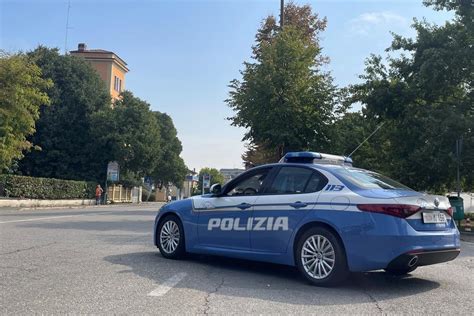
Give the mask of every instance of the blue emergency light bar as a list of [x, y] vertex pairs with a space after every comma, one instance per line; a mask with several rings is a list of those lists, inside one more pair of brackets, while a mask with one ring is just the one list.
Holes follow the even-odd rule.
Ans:
[[330, 164], [345, 165], [352, 166], [353, 160], [349, 157], [341, 156], [322, 153], [310, 152], [287, 152], [285, 156], [281, 158], [280, 163], [301, 163], [324, 164]]

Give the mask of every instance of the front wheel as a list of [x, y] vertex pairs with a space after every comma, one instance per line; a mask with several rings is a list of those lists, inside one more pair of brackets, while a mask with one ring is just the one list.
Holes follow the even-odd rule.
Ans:
[[321, 227], [315, 227], [309, 229], [303, 233], [297, 242], [296, 254], [295, 255], [298, 268], [304, 277], [314, 285], [323, 286], [329, 286], [338, 284], [346, 278], [349, 272], [347, 266], [345, 252], [339, 239], [328, 229]]
[[174, 259], [178, 259], [184, 256], [185, 252], [184, 239], [184, 231], [181, 222], [178, 217], [171, 215], [163, 219], [159, 225], [157, 233], [158, 245], [160, 252], [165, 258]]

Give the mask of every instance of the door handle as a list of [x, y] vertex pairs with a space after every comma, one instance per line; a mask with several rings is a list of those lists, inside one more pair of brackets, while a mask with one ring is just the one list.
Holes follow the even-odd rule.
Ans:
[[252, 205], [248, 203], [242, 203], [236, 206], [242, 210], [244, 210], [250, 208]]
[[291, 203], [290, 206], [296, 209], [302, 208], [307, 206], [309, 204], [305, 203], [301, 202], [302, 201], [296, 201], [298, 202]]

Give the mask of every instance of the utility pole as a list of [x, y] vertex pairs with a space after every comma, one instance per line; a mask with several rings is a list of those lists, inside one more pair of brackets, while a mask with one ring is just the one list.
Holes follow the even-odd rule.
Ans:
[[460, 177], [460, 164], [462, 148], [463, 139], [462, 137], [456, 140], [456, 148], [457, 166], [457, 175], [456, 179], [457, 185], [457, 192], [458, 197], [459, 199], [461, 190]]
[[280, 28], [283, 29], [284, 23], [284, 0], [281, 0], [280, 3]]
[[66, 26], [65, 39], [64, 54], [67, 55], [68, 36], [68, 32], [70, 28], [69, 25], [69, 18], [71, 5], [69, 0], [68, 2], [67, 13]]

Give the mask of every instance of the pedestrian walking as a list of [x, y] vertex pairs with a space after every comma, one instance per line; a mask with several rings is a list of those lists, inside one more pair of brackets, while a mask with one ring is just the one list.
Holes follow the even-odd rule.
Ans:
[[96, 201], [96, 205], [100, 205], [101, 203], [101, 198], [103, 191], [103, 190], [100, 185], [99, 183], [96, 187], [95, 193]]
[[167, 197], [167, 201], [168, 203], [171, 202], [172, 198], [171, 195], [168, 195]]

